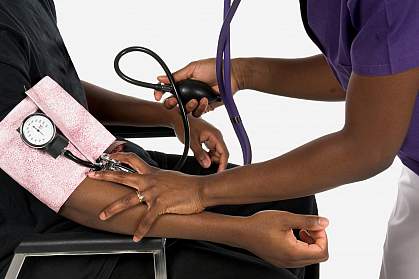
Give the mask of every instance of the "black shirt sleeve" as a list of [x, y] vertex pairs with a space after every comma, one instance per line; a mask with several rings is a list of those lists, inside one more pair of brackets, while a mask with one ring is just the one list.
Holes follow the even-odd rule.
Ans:
[[0, 30], [0, 121], [20, 102], [25, 98], [24, 88], [30, 88], [29, 69], [29, 52], [24, 38], [17, 33], [11, 30]]

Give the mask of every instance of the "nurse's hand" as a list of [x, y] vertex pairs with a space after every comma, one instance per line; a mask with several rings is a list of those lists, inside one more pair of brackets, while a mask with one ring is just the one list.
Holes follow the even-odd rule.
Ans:
[[[138, 228], [134, 235], [134, 240], [138, 241], [144, 237], [158, 217], [161, 215], [170, 213], [175, 214], [193, 214], [202, 212], [205, 209], [202, 202], [202, 190], [201, 183], [202, 177], [183, 174], [179, 172], [163, 170], [149, 165], [140, 158], [135, 153], [114, 153], [109, 155], [111, 158], [131, 166], [138, 173], [131, 173], [112, 171], [107, 171], [89, 172], [88, 176], [93, 179], [112, 182], [128, 186], [136, 190], [140, 196], [143, 196], [143, 202], [147, 205], [148, 209], [141, 218]], [[140, 201], [136, 192], [127, 195], [111, 204], [102, 211], [98, 217], [102, 220], [106, 220], [122, 212], [139, 205]]]
[[[206, 59], [193, 62], [173, 74], [176, 82], [186, 79], [194, 79], [202, 81], [211, 86], [213, 90], [219, 94], [216, 75], [215, 63], [215, 59]], [[206, 112], [213, 110], [223, 104], [219, 102], [208, 104], [208, 99], [204, 98], [199, 101], [195, 100], [192, 100], [187, 103], [186, 108], [188, 112], [192, 112], [193, 116], [199, 117]], [[232, 80], [231, 85], [233, 94], [237, 92], [240, 88], [241, 80], [239, 77], [240, 70], [238, 60], [232, 60]], [[177, 100], [173, 97], [169, 97], [164, 102], [165, 108], [172, 109], [177, 106]], [[154, 94], [156, 100], [160, 101], [164, 93], [156, 90]], [[160, 76], [156, 79], [162, 83], [169, 83], [167, 76]]]
[[[296, 268], [326, 261], [328, 258], [328, 245], [327, 236], [325, 230], [328, 225], [328, 220], [322, 217], [305, 215], [300, 215], [282, 211], [262, 211], [245, 219], [246, 225], [243, 229], [243, 235], [237, 235], [241, 244], [241, 248], [248, 250], [265, 260], [278, 267]], [[299, 231], [300, 241], [296, 238], [293, 232], [295, 229]]]
[[[213, 163], [218, 164], [218, 172], [225, 170], [227, 166], [229, 157], [229, 152], [224, 140], [221, 132], [211, 124], [199, 118], [189, 118], [190, 126], [190, 146], [198, 163], [204, 168], [209, 168]], [[184, 127], [182, 121], [176, 113], [176, 120], [173, 124], [175, 132], [179, 140], [184, 144]], [[205, 145], [208, 151], [204, 150], [203, 145]]]

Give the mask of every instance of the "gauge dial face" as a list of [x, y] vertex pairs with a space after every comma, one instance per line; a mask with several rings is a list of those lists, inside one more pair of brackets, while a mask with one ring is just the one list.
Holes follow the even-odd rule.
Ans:
[[36, 114], [29, 115], [23, 122], [20, 129], [21, 136], [25, 143], [32, 147], [37, 148], [43, 148], [54, 139], [56, 132], [55, 125], [50, 118], [43, 114], [39, 113], [34, 113]]

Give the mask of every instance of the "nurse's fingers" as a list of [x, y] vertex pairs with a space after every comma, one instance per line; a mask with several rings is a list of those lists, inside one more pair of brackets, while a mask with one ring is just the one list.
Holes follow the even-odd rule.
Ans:
[[99, 217], [100, 219], [104, 221], [111, 218], [116, 215], [131, 208], [140, 204], [139, 196], [138, 196], [136, 192], [128, 194], [127, 195], [109, 205], [100, 212]]
[[155, 90], [154, 93], [154, 97], [156, 101], [160, 101], [162, 98], [164, 94], [164, 92], [158, 91]]
[[143, 237], [147, 234], [151, 227], [160, 215], [160, 209], [157, 207], [150, 207], [150, 208], [141, 219], [141, 220], [135, 233], [134, 234], [133, 241], [136, 242], [140, 241]]
[[[193, 112], [198, 108], [201, 110], [206, 110], [207, 103], [206, 102], [201, 100], [202, 101], [201, 105], [196, 99], [192, 99], [186, 104], [185, 109], [186, 107], [186, 112], [189, 113]], [[164, 102], [164, 106], [168, 109], [173, 109], [177, 107], [178, 103], [176, 98], [174, 97], [168, 97]]]
[[105, 181], [112, 182], [128, 186], [137, 190], [144, 190], [143, 187], [142, 179], [139, 179], [138, 174], [130, 173], [119, 171], [92, 171], [88, 173], [87, 172], [87, 176], [92, 179]]
[[209, 150], [209, 153], [212, 161], [218, 163], [218, 168], [217, 172], [219, 172], [224, 171], [227, 167], [230, 154], [226, 144], [225, 143], [222, 136], [221, 135], [219, 136], [210, 136], [206, 139], [202, 139]]
[[201, 117], [207, 110], [208, 104], [208, 99], [206, 98], [202, 98], [199, 102], [199, 103], [195, 109], [193, 109], [192, 115], [197, 118]]
[[[185, 79], [192, 78], [195, 67], [195, 63], [192, 62], [183, 68], [173, 73], [173, 76], [175, 80], [175, 82], [178, 82]], [[169, 84], [170, 82], [167, 76], [166, 75], [162, 75], [157, 77], [157, 80], [161, 83], [165, 84]], [[155, 91], [154, 95], [156, 100], [160, 101], [164, 93], [160, 91]]]
[[190, 100], [185, 106], [187, 113], [193, 112], [199, 105], [199, 102], [195, 99]]
[[103, 209], [99, 215], [100, 220], [105, 220], [109, 219], [118, 214], [140, 204], [145, 203], [143, 204], [147, 205], [148, 210], [152, 204], [153, 198], [156, 194], [156, 187], [152, 187], [144, 191], [138, 191], [128, 194], [120, 199], [107, 206], [105, 209]]
[[173, 109], [177, 106], [178, 102], [177, 104], [177, 100], [176, 98], [172, 96], [173, 97], [168, 97], [164, 102], [164, 106], [168, 109]]
[[[173, 73], [173, 76], [176, 82], [193, 77], [193, 74], [196, 67], [196, 63], [194, 62], [192, 62], [187, 65], [179, 70]], [[168, 84], [169, 82], [169, 80], [167, 76], [163, 75], [157, 77], [158, 81], [162, 83]]]
[[115, 153], [109, 154], [110, 158], [126, 164], [133, 168], [136, 172], [141, 174], [145, 174], [153, 172], [156, 168], [149, 165], [136, 154], [131, 152], [117, 152]]

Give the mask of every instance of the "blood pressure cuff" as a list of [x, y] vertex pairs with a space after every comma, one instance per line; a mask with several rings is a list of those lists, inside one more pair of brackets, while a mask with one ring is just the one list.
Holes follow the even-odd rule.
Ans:
[[19, 128], [23, 120], [29, 115], [40, 110], [49, 117], [64, 136], [69, 140], [69, 145], [65, 148], [78, 157], [93, 162], [115, 142], [115, 137], [80, 104], [51, 78], [46, 77], [25, 93], [27, 97], [12, 110], [0, 123], [0, 167], [12, 178], [50, 208], [57, 212], [77, 187], [84, 180], [89, 169], [77, 164], [63, 156], [59, 156], [55, 159], [42, 150], [31, 148], [23, 142], [19, 132]]

